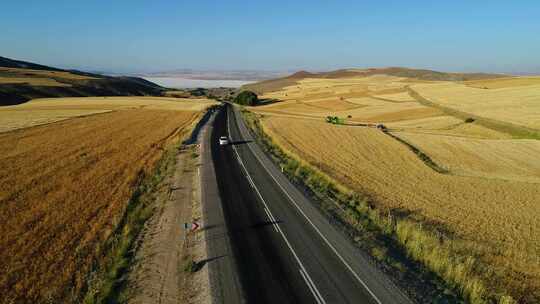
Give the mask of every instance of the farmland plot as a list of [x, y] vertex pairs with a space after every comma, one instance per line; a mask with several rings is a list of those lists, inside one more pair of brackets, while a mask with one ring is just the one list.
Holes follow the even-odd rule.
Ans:
[[463, 84], [451, 83], [443, 83], [439, 84], [419, 84], [410, 86], [423, 97], [436, 104], [456, 110], [473, 114], [479, 116], [534, 129], [540, 129], [540, 84], [524, 86], [513, 86], [494, 89], [482, 89], [467, 86]]
[[[438, 161], [467, 176], [456, 176], [437, 173], [425, 164], [405, 146], [384, 133], [371, 128], [336, 126], [319, 121], [270, 116], [263, 119], [263, 125], [279, 144], [352, 189], [371, 195], [378, 204], [378, 208], [408, 210], [412, 217], [424, 219], [448, 230], [467, 251], [478, 256], [486, 267], [499, 275], [490, 277], [489, 285], [508, 289], [517, 298], [540, 297], [535, 291], [540, 290], [540, 251], [540, 226], [537, 220], [540, 216], [538, 177], [537, 144], [519, 143], [509, 147], [502, 143], [490, 147], [480, 142], [472, 146], [463, 145], [458, 155], [433, 153]], [[495, 149], [485, 156], [490, 158], [468, 168], [468, 162], [459, 166], [462, 157], [474, 150], [470, 162], [474, 162], [484, 156], [475, 149]], [[505, 164], [497, 164], [510, 151], [517, 153], [515, 157], [508, 159]], [[443, 149], [435, 142], [432, 149]], [[492, 173], [495, 177], [488, 180], [485, 176]], [[425, 148], [430, 152], [430, 147], [425, 144]], [[503, 153], [500, 157], [497, 152]]]
[[540, 183], [540, 162], [537, 157], [540, 153], [540, 141], [534, 140], [495, 140], [450, 136], [404, 132], [396, 132], [395, 134], [428, 154], [440, 166], [448, 170], [451, 174], [483, 177], [489, 179], [502, 179], [536, 183]]
[[[150, 172], [168, 144], [186, 135], [200, 116], [201, 105], [185, 103], [183, 112], [181, 105], [175, 105], [173, 110], [165, 110], [165, 105], [147, 106], [152, 101], [144, 100], [137, 109], [127, 109], [124, 105], [111, 112], [65, 120], [50, 124], [0, 133], [0, 247], [0, 285], [1, 303], [24, 302], [44, 302], [48, 299], [67, 301], [80, 294], [94, 263], [98, 263], [104, 249], [103, 244], [114, 232], [124, 213], [128, 202], [142, 174]], [[76, 106], [73, 100], [57, 100], [57, 104]], [[100, 108], [91, 102], [82, 106]], [[11, 112], [0, 112], [0, 116], [5, 115]], [[129, 98], [125, 98], [124, 103], [129, 103]], [[52, 106], [44, 103], [43, 108]], [[209, 100], [205, 106], [212, 104]]]
[[126, 109], [134, 109], [139, 108], [169, 110], [182, 110], [199, 111], [209, 106], [212, 102], [205, 99], [186, 99], [155, 97], [73, 97], [71, 98], [50, 98], [36, 99], [26, 103], [14, 106], [8, 106], [0, 107], [0, 132], [3, 132], [38, 125], [50, 123], [75, 117]]

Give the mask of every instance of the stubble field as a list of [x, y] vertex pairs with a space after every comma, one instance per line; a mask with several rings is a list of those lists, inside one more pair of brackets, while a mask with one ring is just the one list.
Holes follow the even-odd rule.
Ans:
[[[127, 104], [133, 101], [135, 108], [119, 106], [120, 99], [111, 102], [99, 110], [111, 112], [69, 119], [49, 124], [0, 133], [0, 229], [0, 285], [1, 303], [24, 302], [44, 302], [48, 299], [75, 299], [89, 277], [91, 268], [103, 251], [102, 245], [113, 233], [126, 210], [127, 204], [141, 176], [151, 170], [167, 145], [185, 136], [200, 116], [202, 110], [213, 103], [209, 101], [203, 102], [178, 102], [172, 109], [159, 105], [160, 101], [134, 98], [124, 98], [123, 103]], [[90, 106], [91, 99], [58, 100], [62, 107], [48, 109], [54, 117], [54, 110], [62, 111], [68, 105], [74, 108]], [[11, 113], [0, 111], [0, 117]], [[144, 107], [155, 102], [157, 106]], [[51, 105], [42, 103], [45, 108]]]
[[[465, 82], [452, 82], [418, 81], [390, 76], [370, 77], [349, 79], [304, 79], [280, 90], [266, 93], [263, 97], [282, 101], [249, 109], [261, 115], [263, 127], [282, 147], [326, 173], [351, 189], [370, 195], [381, 210], [404, 210], [409, 217], [434, 225], [447, 232], [460, 253], [477, 258], [484, 272], [485, 284], [494, 290], [504, 290], [522, 303], [535, 303], [540, 297], [540, 221], [540, 174], [539, 141], [534, 139], [519, 139], [505, 129], [493, 128], [425, 103], [409, 93], [411, 88], [437, 105], [461, 111], [475, 117], [486, 117], [502, 124], [518, 125], [535, 130], [540, 113], [540, 96], [537, 79], [506, 78]], [[438, 166], [444, 169], [444, 173], [436, 172], [417, 155], [411, 147], [423, 152]], [[327, 114], [344, 118], [345, 125], [334, 125], [323, 122]], [[366, 126], [383, 122], [388, 128], [388, 134]], [[314, 96], [327, 100], [323, 106]], [[344, 108], [345, 103], [357, 106]]]

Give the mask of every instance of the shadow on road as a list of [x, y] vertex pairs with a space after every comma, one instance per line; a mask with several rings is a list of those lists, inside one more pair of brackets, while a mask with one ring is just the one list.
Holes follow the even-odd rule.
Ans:
[[[260, 229], [266, 227], [283, 223], [280, 219], [276, 221], [263, 221], [252, 224], [248, 226], [234, 229], [230, 232], [237, 233], [245, 233], [250, 231], [253, 229]], [[230, 233], [228, 231], [221, 233], [217, 233], [206, 237], [205, 239], [195, 242], [196, 243], [204, 241], [213, 240], [229, 237]], [[202, 227], [200, 231], [206, 230], [210, 230], [218, 227], [223, 225], [207, 225], [209, 226]]]
[[212, 115], [213, 114], [215, 110], [213, 109], [209, 109], [199, 121], [193, 130], [189, 138], [185, 140], [182, 142], [184, 145], [188, 145], [196, 143], [200, 132], [202, 128]]
[[239, 145], [246, 144], [252, 142], [252, 140], [243, 140], [239, 141], [232, 141], [231, 140], [230, 145]]
[[220, 255], [222, 256], [218, 256], [209, 258], [196, 262], [198, 270], [199, 269], [200, 269], [205, 265], [210, 262], [226, 257], [228, 255]]

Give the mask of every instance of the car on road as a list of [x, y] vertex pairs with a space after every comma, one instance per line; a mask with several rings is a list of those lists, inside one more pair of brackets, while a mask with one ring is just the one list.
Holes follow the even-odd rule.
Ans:
[[225, 136], [221, 136], [219, 139], [219, 143], [221, 146], [226, 145], [230, 142], [229, 141], [227, 137]]

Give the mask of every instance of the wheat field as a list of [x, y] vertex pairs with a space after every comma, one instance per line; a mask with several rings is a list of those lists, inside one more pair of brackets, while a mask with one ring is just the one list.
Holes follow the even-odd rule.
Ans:
[[488, 179], [497, 179], [513, 181], [520, 181], [540, 184], [540, 162], [537, 157], [540, 153], [540, 140], [522, 140], [508, 139], [504, 140], [482, 139], [474, 139], [465, 137], [449, 136], [433, 134], [402, 132], [393, 133], [430, 155], [433, 156], [433, 160], [440, 166], [448, 170], [453, 175], [482, 177]]
[[[263, 125], [282, 146], [325, 172], [350, 188], [372, 195], [380, 208], [408, 210], [415, 217], [427, 220], [447, 229], [473, 253], [481, 257], [482, 261], [501, 276], [493, 277], [489, 284], [508, 288], [519, 297], [529, 293], [539, 297], [536, 291], [540, 290], [540, 223], [536, 220], [540, 217], [538, 173], [516, 158], [514, 171], [506, 172], [506, 166], [496, 166], [502, 156], [492, 151], [493, 158], [477, 165], [480, 169], [466, 167], [470, 176], [460, 176], [440, 174], [432, 170], [402, 144], [376, 129], [332, 125], [319, 121], [273, 117], [263, 118]], [[522, 148], [531, 152], [527, 161], [539, 167], [534, 152], [539, 150], [536, 144]], [[449, 166], [456, 163], [452, 155], [435, 154], [440, 158], [434, 158]], [[509, 179], [484, 178], [492, 169], [487, 165], [495, 165], [498, 173]], [[498, 150], [513, 149], [502, 144]], [[491, 146], [479, 144], [487, 152]], [[524, 182], [519, 179], [530, 179], [536, 183]]]
[[20, 105], [0, 107], [0, 132], [2, 132], [39, 125], [81, 116], [128, 109], [144, 109], [194, 111], [199, 111], [215, 103], [206, 99], [189, 99], [157, 97], [71, 97], [69, 98], [51, 98], [35, 99]]
[[471, 87], [464, 84], [454, 83], [442, 83], [440, 84], [420, 84], [412, 85], [411, 88], [417, 92], [423, 97], [436, 104], [453, 109], [483, 117], [509, 123], [534, 129], [540, 129], [540, 84], [536, 84], [524, 86], [512, 86], [493, 89], [483, 89]]
[[[111, 102], [100, 99], [55, 100], [50, 103], [43, 101], [35, 102], [42, 108], [56, 109], [62, 113], [64, 106], [76, 107], [79, 102], [83, 108], [110, 112], [71, 119], [0, 133], [0, 219], [2, 223], [0, 235], [0, 285], [1, 303], [28, 302], [45, 302], [49, 299], [72, 299], [80, 293], [88, 278], [92, 267], [103, 253], [102, 245], [110, 237], [125, 211], [128, 202], [142, 174], [150, 172], [162, 153], [165, 146], [187, 135], [200, 116], [203, 109], [214, 103], [208, 100], [203, 103], [180, 103], [171, 106], [168, 101], [131, 98], [119, 98]], [[98, 103], [109, 103], [105, 109], [98, 110]], [[0, 111], [0, 117], [12, 113]], [[20, 106], [32, 108], [34, 103]]]

